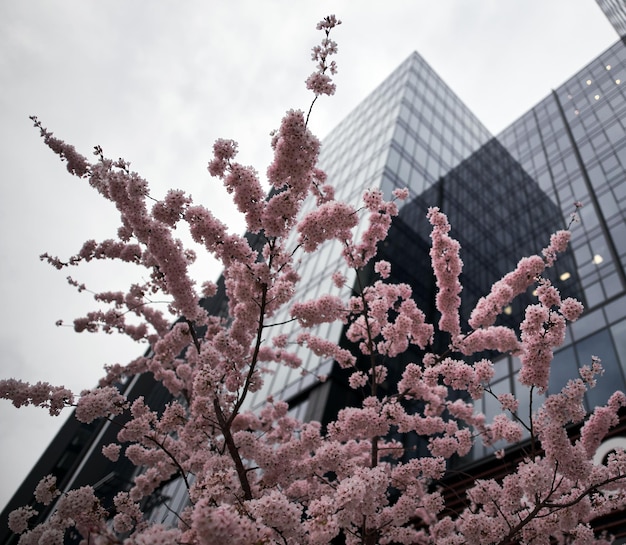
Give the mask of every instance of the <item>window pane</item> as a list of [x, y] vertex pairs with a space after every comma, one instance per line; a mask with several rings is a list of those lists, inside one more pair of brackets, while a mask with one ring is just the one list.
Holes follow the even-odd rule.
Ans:
[[591, 365], [591, 356], [596, 356], [601, 359], [604, 370], [604, 374], [596, 378], [597, 382], [596, 387], [588, 391], [587, 396], [588, 403], [591, 410], [596, 406], [605, 404], [611, 394], [618, 390], [624, 390], [624, 383], [621, 368], [615, 352], [612, 340], [608, 330], [604, 330], [576, 344], [576, 349], [581, 365]]
[[567, 383], [570, 379], [574, 379], [579, 377], [577, 364], [573, 348], [569, 347], [556, 353], [550, 367], [549, 394], [558, 393]]
[[626, 320], [624, 320], [611, 327], [611, 330], [615, 344], [617, 355], [623, 371], [626, 375]]

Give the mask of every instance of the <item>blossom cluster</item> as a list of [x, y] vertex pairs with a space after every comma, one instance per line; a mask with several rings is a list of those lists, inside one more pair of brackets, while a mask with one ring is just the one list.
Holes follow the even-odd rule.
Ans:
[[550, 366], [553, 356], [554, 349], [562, 344], [565, 339], [567, 319], [574, 322], [582, 311], [582, 305], [570, 297], [562, 301], [558, 291], [549, 281], [544, 279], [539, 284], [537, 288], [538, 304], [530, 305], [526, 308], [524, 320], [520, 326], [521, 332], [521, 354], [522, 368], [519, 375], [519, 379], [522, 384], [538, 387], [539, 392], [545, 392], [548, 386]]
[[[347, 240], [343, 253], [344, 258], [348, 266], [352, 268], [364, 268], [378, 252], [377, 244], [386, 238], [393, 218], [398, 215], [398, 207], [394, 201], [385, 201], [381, 190], [366, 190], [363, 196], [365, 207], [368, 213], [368, 225], [361, 236], [360, 241]], [[406, 196], [405, 192], [396, 192], [396, 198], [402, 198]]]
[[431, 260], [438, 287], [436, 299], [437, 307], [441, 315], [438, 326], [440, 330], [455, 336], [460, 335], [460, 324], [459, 309], [461, 302], [460, 293], [462, 288], [459, 279], [463, 264], [459, 254], [460, 246], [458, 242], [449, 236], [450, 226], [446, 218], [438, 208], [430, 208], [427, 217], [433, 228], [431, 233], [432, 245], [430, 252]]
[[12, 404], [17, 407], [32, 405], [48, 409], [51, 415], [55, 416], [59, 414], [63, 408], [72, 404], [74, 399], [72, 392], [68, 389], [62, 386], [53, 386], [46, 382], [38, 382], [33, 385], [20, 380], [12, 379], [4, 379], [0, 381], [0, 398], [11, 400]]
[[346, 333], [347, 338], [354, 343], [359, 343], [359, 349], [364, 354], [371, 354], [374, 350], [383, 355], [393, 357], [406, 351], [411, 343], [424, 348], [432, 341], [433, 327], [425, 321], [425, 315], [417, 306], [411, 296], [411, 288], [405, 284], [388, 284], [378, 281], [367, 287], [361, 295], [353, 297], [351, 303], [352, 309], [363, 309], [352, 322]]
[[332, 61], [328, 62], [328, 57], [337, 53], [338, 51], [337, 43], [329, 37], [331, 30], [342, 22], [333, 15], [325, 17], [318, 25], [316, 29], [324, 31], [325, 36], [320, 45], [316, 45], [312, 51], [312, 60], [317, 62], [317, 71], [310, 75], [306, 81], [306, 87], [314, 92], [316, 96], [323, 95], [333, 95], [336, 89], [335, 85], [327, 72], [333, 75], [337, 72], [336, 61]]

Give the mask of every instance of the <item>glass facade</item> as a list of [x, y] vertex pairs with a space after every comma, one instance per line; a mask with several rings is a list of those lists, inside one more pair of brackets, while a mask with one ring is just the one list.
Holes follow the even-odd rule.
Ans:
[[[323, 141], [320, 164], [336, 189], [337, 197], [357, 206], [365, 188], [381, 188], [388, 198], [394, 188], [409, 187], [411, 196], [392, 225], [389, 238], [380, 246], [378, 258], [392, 262], [393, 281], [410, 283], [418, 303], [434, 323], [438, 318], [434, 309], [435, 288], [428, 255], [430, 229], [425, 217], [428, 206], [438, 206], [449, 216], [453, 235], [461, 242], [463, 265], [462, 319], [466, 321], [477, 300], [523, 256], [538, 252], [547, 245], [551, 233], [568, 225], [576, 201], [583, 202], [579, 223], [574, 225], [571, 247], [547, 275], [564, 297], [573, 296], [584, 302], [586, 313], [569, 329], [565, 345], [555, 355], [549, 392], [557, 391], [595, 354], [605, 362], [605, 372], [586, 399], [588, 409], [604, 402], [615, 389], [626, 389], [626, 94], [626, 47], [619, 41], [494, 138], [417, 53], [410, 56]], [[332, 363], [302, 351], [305, 371], [277, 368], [267, 375], [265, 385], [251, 400], [252, 408], [261, 405], [269, 395], [289, 401], [293, 413], [303, 418], [329, 421], [342, 407], [358, 402], [357, 395], [347, 385], [347, 376]], [[325, 293], [342, 294], [329, 280], [329, 272], [340, 270], [351, 278], [341, 258], [341, 245], [328, 242], [317, 256], [304, 256], [299, 269], [302, 279], [296, 298], [304, 301]], [[514, 391], [525, 408], [530, 394], [515, 381], [520, 362], [514, 357], [500, 358], [492, 388], [495, 393]], [[501, 323], [519, 323], [521, 309], [535, 298], [531, 292], [517, 299]], [[341, 324], [321, 326], [316, 333], [347, 345]], [[501, 410], [491, 396], [476, 403], [490, 417]], [[474, 460], [491, 453], [479, 445], [472, 454]], [[297, 334], [294, 324], [285, 324], [279, 332]], [[316, 375], [329, 375], [329, 380], [320, 384]]]
[[[341, 123], [323, 140], [319, 164], [336, 190], [336, 198], [360, 207], [364, 189], [381, 188], [388, 198], [395, 187], [408, 187], [413, 198], [422, 194], [443, 176], [461, 163], [492, 138], [487, 130], [423, 59], [414, 52]], [[323, 360], [301, 349], [304, 371], [274, 366], [266, 377], [264, 386], [249, 400], [252, 408], [264, 403], [268, 395], [289, 400], [296, 415], [311, 419], [322, 419], [327, 409], [326, 403], [336, 374], [333, 370], [333, 362]], [[354, 278], [353, 272], [347, 268], [341, 256], [342, 246], [337, 242], [327, 242], [318, 254], [303, 256], [298, 271], [302, 278], [295, 300], [308, 300], [327, 293], [347, 296], [351, 288], [338, 289], [332, 282], [329, 272], [340, 271], [344, 273], [350, 286]], [[338, 323], [321, 326], [312, 333], [340, 342], [344, 327]], [[277, 328], [276, 333], [298, 334], [297, 326], [286, 324]], [[330, 375], [331, 381], [321, 384], [317, 379], [317, 375]], [[276, 315], [275, 323], [285, 321], [289, 316]]]
[[[588, 410], [605, 402], [613, 391], [626, 389], [626, 157], [626, 47], [619, 41], [586, 66], [500, 134], [497, 138], [549, 198], [559, 212], [561, 221], [566, 222], [575, 201], [581, 201], [580, 223], [573, 226], [570, 246], [574, 267], [569, 271], [570, 262], [558, 272], [556, 286], [574, 288], [574, 295], [584, 303], [586, 310], [582, 317], [569, 327], [565, 345], [555, 354], [548, 393], [558, 392], [570, 378], [578, 376], [578, 368], [589, 363], [593, 354], [603, 360], [604, 374], [598, 378], [596, 387], [588, 392], [585, 402]], [[502, 359], [499, 380], [493, 385], [497, 394], [516, 386], [515, 375], [519, 369], [519, 362], [510, 357]], [[479, 406], [490, 417], [501, 410], [492, 399], [485, 398]], [[488, 453], [479, 446], [474, 455], [478, 457]]]

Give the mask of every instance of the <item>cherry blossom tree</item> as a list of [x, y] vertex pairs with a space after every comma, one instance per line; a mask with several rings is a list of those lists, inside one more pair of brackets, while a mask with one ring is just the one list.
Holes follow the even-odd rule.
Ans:
[[[128, 416], [114, 443], [103, 447], [102, 455], [114, 461], [123, 455], [139, 468], [132, 486], [116, 495], [113, 509], [105, 509], [91, 486], [60, 492], [53, 476], [46, 476], [34, 490], [37, 503], [53, 507], [46, 521], [32, 526], [35, 505], [19, 508], [10, 515], [10, 526], [24, 544], [61, 544], [68, 529], [76, 529], [88, 544], [329, 544], [414, 544], [602, 543], [609, 538], [595, 535], [590, 522], [626, 506], [626, 452], [615, 451], [604, 465], [595, 465], [592, 457], [626, 403], [620, 391], [587, 416], [582, 397], [603, 368], [595, 358], [559, 392], [531, 403], [529, 419], [522, 418], [518, 399], [511, 393], [497, 395], [503, 411], [489, 421], [472, 403], [489, 393], [494, 371], [493, 354], [515, 354], [522, 360], [518, 380], [536, 394], [546, 394], [553, 352], [564, 340], [566, 324], [579, 318], [583, 305], [571, 298], [564, 298], [542, 275], [568, 246], [569, 229], [554, 233], [543, 252], [524, 258], [477, 303], [466, 328], [459, 317], [462, 263], [445, 214], [433, 207], [427, 213], [432, 229], [431, 261], [437, 288], [438, 323], [429, 323], [412, 298], [411, 286], [389, 282], [391, 265], [375, 256], [408, 190], [396, 190], [389, 202], [378, 189], [365, 191], [362, 208], [335, 200], [332, 183], [316, 165], [321, 142], [307, 129], [309, 112], [289, 110], [271, 140], [275, 158], [267, 170], [268, 190], [253, 168], [236, 163], [237, 143], [218, 139], [207, 170], [223, 182], [257, 241], [232, 233], [207, 209], [181, 190], [170, 190], [162, 200], [154, 200], [147, 183], [122, 160], [109, 160], [98, 147], [91, 162], [32, 118], [45, 142], [65, 163], [69, 172], [89, 184], [117, 207], [121, 222], [116, 240], [87, 241], [76, 255], [64, 260], [45, 254], [41, 257], [59, 270], [97, 259], [121, 260], [147, 269], [147, 280], [124, 291], [97, 293], [94, 299], [109, 306], [74, 320], [75, 331], [115, 331], [150, 345], [151, 351], [124, 366], [111, 366], [98, 386], [77, 396], [65, 388], [43, 383], [32, 385], [13, 379], [0, 381], [0, 395], [18, 406], [31, 404], [46, 408], [53, 416], [70, 405], [81, 422]], [[298, 369], [302, 363], [293, 347], [333, 360], [350, 374], [349, 386], [364, 393], [362, 405], [344, 408], [328, 426], [291, 417], [286, 401], [269, 399], [261, 409], [251, 412], [246, 403], [265, 381], [265, 361]], [[500, 479], [477, 480], [464, 494], [463, 509], [449, 510], [440, 484], [452, 455], [467, 456], [475, 442], [516, 444], [527, 436], [527, 449], [515, 469]], [[300, 256], [317, 252], [331, 240], [341, 241], [346, 268], [354, 271], [355, 287], [348, 298], [324, 294], [314, 300], [294, 301]], [[194, 241], [223, 264], [228, 316], [210, 316], [201, 302], [217, 294], [217, 284], [205, 281], [199, 288], [188, 270], [196, 255], [175, 236], [175, 228], [187, 228]], [[189, 499], [174, 528], [152, 522], [141, 511], [142, 502], [174, 477], [183, 480]], [[305, 81], [314, 96], [333, 95], [336, 45], [329, 34], [340, 22], [332, 15], [317, 24], [325, 37], [312, 51], [317, 70]], [[140, 398], [130, 403], [115, 385], [138, 373], [151, 373], [171, 393], [171, 402], [156, 413]], [[518, 331], [494, 324], [512, 300], [534, 286], [538, 302], [527, 307]], [[392, 395], [381, 387], [395, 358], [411, 349], [423, 355], [405, 366]], [[314, 334], [318, 324], [342, 322], [351, 349]], [[428, 448], [429, 456], [413, 457], [397, 436], [415, 433]], [[294, 326], [290, 335], [273, 333], [273, 319], [287, 308]], [[433, 352], [434, 335], [449, 338], [445, 352]], [[169, 299], [166, 306], [151, 303], [156, 293]], [[337, 272], [332, 279], [340, 287], [348, 280]], [[581, 426], [575, 439], [568, 434], [569, 425]], [[366, 284], [368, 265], [378, 280]]]

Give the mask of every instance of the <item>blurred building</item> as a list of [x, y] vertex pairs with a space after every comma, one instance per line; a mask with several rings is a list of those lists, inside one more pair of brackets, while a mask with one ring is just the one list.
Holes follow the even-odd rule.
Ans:
[[626, 37], [626, 2], [623, 0], [596, 0], [598, 4], [620, 37]]
[[[564, 296], [577, 296], [587, 307], [583, 316], [569, 328], [565, 345], [557, 352], [552, 368], [550, 391], [557, 391], [594, 355], [601, 357], [606, 371], [586, 397], [587, 409], [605, 402], [615, 389], [626, 390], [626, 47], [620, 39], [495, 138], [419, 55], [412, 54], [324, 139], [319, 163], [336, 189], [336, 198], [359, 206], [364, 188], [380, 188], [388, 199], [395, 188], [409, 187], [410, 195], [392, 226], [390, 236], [379, 248], [379, 258], [391, 261], [393, 280], [411, 284], [419, 304], [432, 322], [438, 319], [434, 306], [435, 288], [428, 255], [430, 229], [424, 218], [428, 206], [439, 206], [450, 218], [452, 233], [462, 244], [463, 273], [462, 318], [464, 325], [476, 301], [523, 256], [542, 251], [553, 231], [568, 226], [575, 201], [581, 201], [580, 223], [574, 225], [571, 246], [548, 274]], [[66, 424], [1, 516], [0, 543], [17, 542], [6, 532], [8, 511], [32, 501], [33, 486], [47, 473], [58, 474], [61, 489], [92, 482], [107, 499], [131, 482], [135, 471], [123, 462], [109, 463], [99, 451], [117, 432], [108, 422], [86, 427], [71, 420]], [[309, 420], [330, 421], [342, 407], [359, 402], [359, 394], [347, 386], [347, 377], [334, 362], [300, 350], [304, 370], [274, 366], [261, 389], [250, 396], [248, 408], [256, 409], [270, 396], [288, 401], [293, 415]], [[326, 243], [317, 254], [303, 257], [298, 269], [302, 279], [295, 299], [306, 300], [328, 293], [349, 297], [356, 277], [343, 263], [340, 243]], [[469, 456], [451, 463], [474, 477], [503, 474], [507, 466], [494, 463], [493, 449], [478, 444]], [[150, 514], [154, 520], [172, 522], [184, 499], [182, 484], [175, 480], [155, 495]], [[514, 391], [526, 408], [530, 394], [515, 381], [520, 362], [512, 357], [499, 358], [492, 388], [495, 393]], [[131, 397], [150, 396], [150, 405], [160, 407], [168, 397], [148, 377], [137, 377], [125, 386]], [[313, 333], [348, 346], [342, 323], [320, 325]], [[501, 317], [502, 324], [518, 322], [522, 306], [534, 297], [528, 292]], [[404, 364], [420, 354], [410, 353], [398, 358], [390, 370], [389, 392]], [[501, 410], [491, 397], [476, 402], [489, 418]], [[224, 287], [208, 305], [215, 314], [224, 310]], [[344, 288], [335, 287], [329, 276], [334, 271], [342, 271], [349, 280]], [[612, 433], [612, 447], [626, 442], [626, 423]], [[295, 325], [287, 323], [275, 327], [275, 333], [296, 334]], [[420, 438], [402, 437], [406, 444], [420, 452]], [[621, 533], [618, 519], [603, 522], [603, 527]], [[508, 450], [507, 460], [513, 460], [521, 451], [516, 446]], [[458, 491], [470, 483], [451, 478]], [[599, 1], [608, 14], [612, 3]], [[289, 317], [275, 316], [276, 324]], [[317, 377], [329, 376], [323, 383]]]

